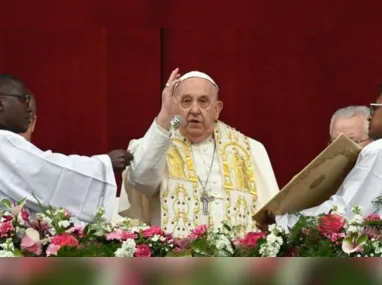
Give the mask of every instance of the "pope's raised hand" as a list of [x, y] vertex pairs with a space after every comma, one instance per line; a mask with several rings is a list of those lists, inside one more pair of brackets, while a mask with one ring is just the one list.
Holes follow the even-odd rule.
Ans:
[[177, 69], [173, 70], [170, 76], [162, 93], [162, 103], [161, 110], [157, 118], [157, 124], [163, 128], [169, 129], [171, 120], [173, 116], [177, 115], [178, 102], [179, 98], [174, 95], [174, 88], [177, 83], [179, 83], [179, 79], [181, 75], [179, 73], [179, 68], [175, 68]]

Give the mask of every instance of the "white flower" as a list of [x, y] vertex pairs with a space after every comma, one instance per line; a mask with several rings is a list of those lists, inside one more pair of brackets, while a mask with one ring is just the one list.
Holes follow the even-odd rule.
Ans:
[[66, 228], [70, 226], [70, 222], [66, 220], [58, 222], [58, 226], [64, 228]]
[[345, 214], [345, 210], [342, 206], [336, 205], [335, 204], [332, 208], [332, 213], [334, 214], [341, 215], [341, 216]]
[[[25, 224], [25, 222], [23, 218], [22, 217], [21, 212], [20, 212], [17, 217], [17, 220], [20, 225], [24, 226]], [[17, 229], [20, 229], [20, 227], [17, 227]]]
[[351, 223], [354, 223], [359, 224], [363, 222], [363, 217], [361, 215], [357, 214], [356, 214], [351, 221]]
[[160, 236], [159, 235], [155, 235], [150, 239], [154, 242], [157, 242], [160, 238]]
[[350, 225], [347, 230], [347, 233], [358, 233], [362, 231], [363, 229], [364, 228], [360, 226], [356, 226]]
[[122, 244], [121, 248], [117, 249], [114, 255], [116, 256], [114, 257], [133, 257], [134, 254], [136, 249], [136, 244], [134, 240], [133, 239], [129, 239], [125, 241]]
[[6, 251], [11, 251], [13, 252], [15, 250], [13, 242], [11, 238], [7, 238], [5, 242], [5, 243], [0, 244], [1, 247]]
[[46, 223], [46, 224], [51, 226], [52, 224], [52, 222], [51, 218], [50, 218], [44, 214], [42, 213], [37, 213], [36, 215], [36, 219], [41, 221], [42, 222]]
[[10, 251], [6, 251], [0, 250], [0, 257], [14, 257], [14, 253]]
[[266, 242], [271, 244], [276, 242], [277, 238], [277, 236], [272, 233], [268, 235], [266, 239], [268, 241]]
[[361, 206], [357, 205], [358, 206], [355, 206], [352, 210], [353, 213], [357, 215], [358, 214], [359, 216], [362, 212], [363, 208]]
[[218, 239], [216, 242], [216, 248], [219, 250], [221, 250], [225, 248], [226, 247], [226, 243], [221, 239]]
[[0, 247], [4, 250], [0, 250], [0, 257], [14, 257], [14, 249], [15, 251], [14, 245], [11, 238], [7, 238], [5, 242], [5, 243], [0, 244]]

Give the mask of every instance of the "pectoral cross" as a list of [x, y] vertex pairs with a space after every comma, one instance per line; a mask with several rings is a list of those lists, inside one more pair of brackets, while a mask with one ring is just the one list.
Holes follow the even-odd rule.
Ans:
[[209, 214], [208, 212], [208, 208], [209, 202], [213, 201], [215, 198], [212, 196], [208, 196], [208, 193], [205, 191], [204, 190], [201, 196], [201, 200], [203, 209], [203, 213], [204, 215], [208, 215]]

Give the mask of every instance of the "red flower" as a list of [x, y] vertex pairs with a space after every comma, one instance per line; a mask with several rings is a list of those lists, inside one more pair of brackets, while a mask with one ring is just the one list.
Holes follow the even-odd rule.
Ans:
[[136, 246], [136, 249], [134, 255], [136, 257], [149, 257], [151, 256], [151, 252], [149, 246], [145, 244], [140, 245]]
[[296, 257], [298, 254], [298, 252], [296, 248], [290, 248], [284, 255], [284, 257]]
[[203, 224], [191, 230], [191, 232], [189, 236], [190, 239], [194, 240], [200, 238], [207, 232], [208, 226], [204, 224]]
[[9, 215], [5, 215], [1, 217], [5, 220], [5, 222], [11, 221], [13, 218], [13, 216]]
[[77, 239], [75, 237], [68, 233], [63, 233], [52, 237], [51, 242], [51, 244], [62, 246], [72, 246], [72, 247], [80, 245]]
[[29, 217], [30, 215], [28, 211], [24, 210], [24, 208], [22, 208], [21, 211], [21, 216], [24, 221], [27, 222], [29, 221]]
[[0, 237], [9, 237], [13, 235], [14, 228], [12, 222], [10, 221], [5, 221], [7, 222], [0, 223]]
[[344, 218], [340, 216], [335, 214], [329, 214], [321, 217], [319, 221], [318, 229], [321, 233], [326, 234], [338, 233], [341, 231], [345, 224]]
[[249, 247], [254, 247], [257, 245], [257, 241], [261, 238], [266, 238], [266, 234], [262, 232], [248, 232], [245, 237], [239, 240], [239, 244], [242, 245]]
[[163, 235], [164, 233], [162, 229], [160, 227], [156, 226], [153, 226], [149, 228], [142, 231], [143, 237], [146, 238], [153, 237], [151, 236], [158, 235]]

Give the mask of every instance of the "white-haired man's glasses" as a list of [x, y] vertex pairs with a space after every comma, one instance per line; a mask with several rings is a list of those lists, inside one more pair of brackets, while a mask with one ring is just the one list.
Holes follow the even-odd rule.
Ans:
[[371, 103], [370, 106], [370, 115], [373, 116], [377, 107], [381, 107], [382, 105], [382, 103]]

